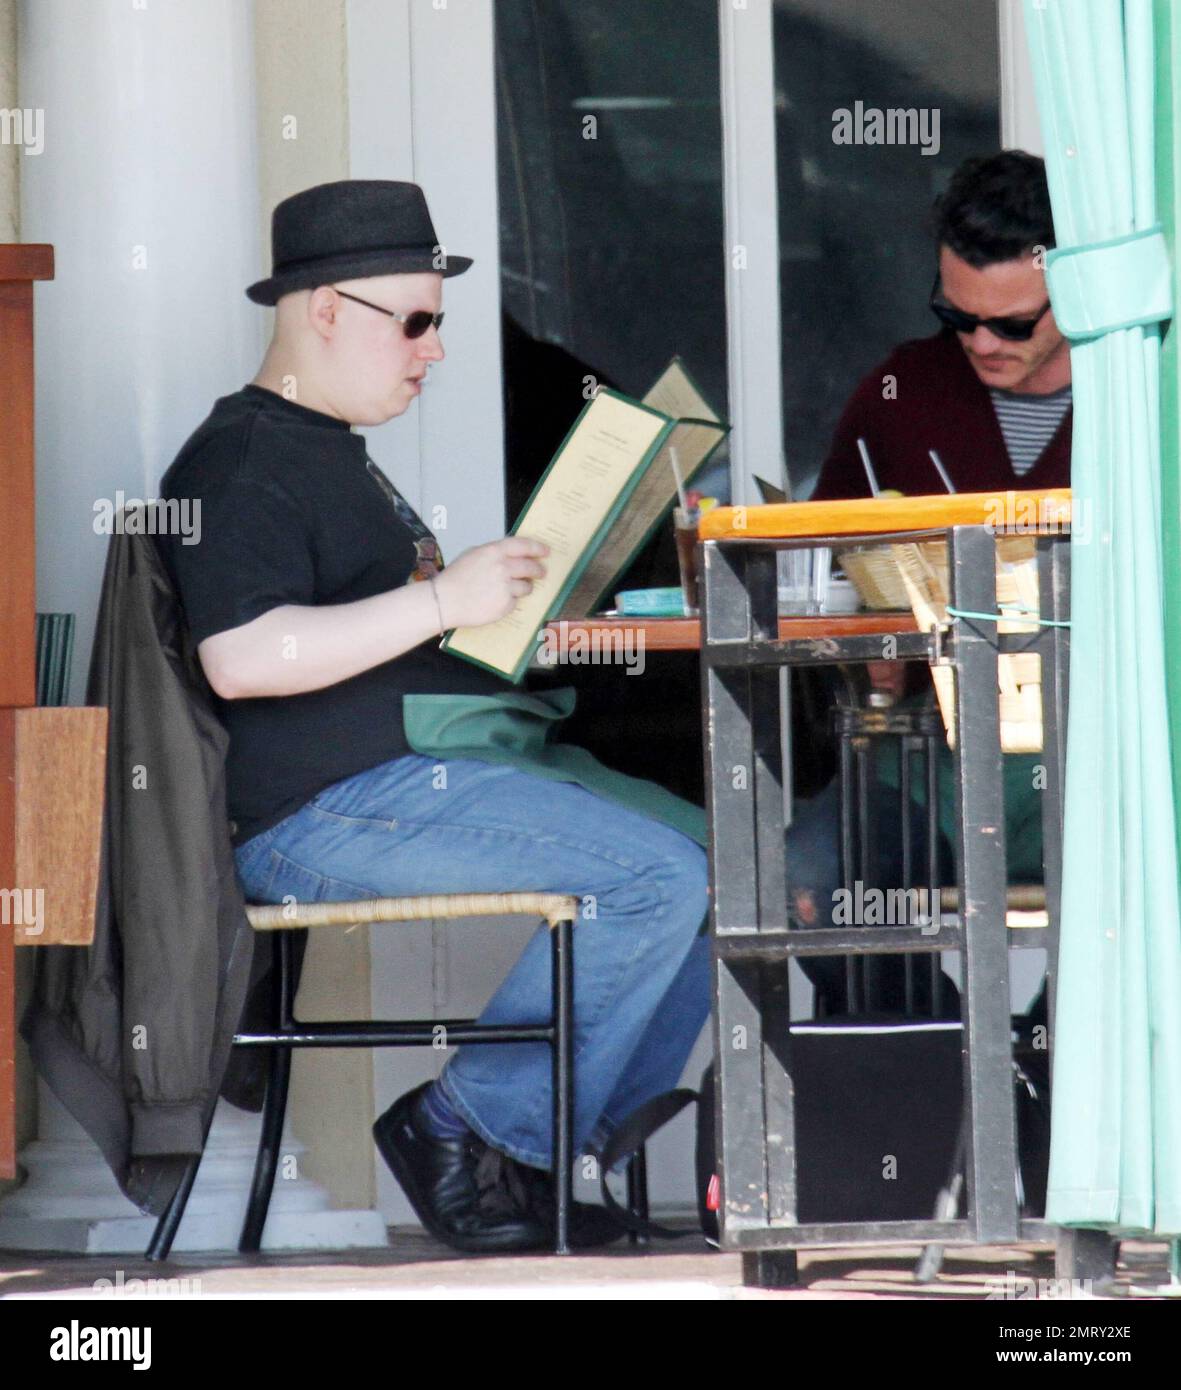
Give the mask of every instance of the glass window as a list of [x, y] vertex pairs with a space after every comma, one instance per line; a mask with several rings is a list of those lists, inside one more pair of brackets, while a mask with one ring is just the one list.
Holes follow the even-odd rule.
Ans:
[[785, 459], [795, 497], [809, 495], [843, 405], [860, 379], [900, 341], [933, 333], [937, 327], [926, 306], [936, 260], [926, 221], [932, 201], [962, 158], [999, 149], [999, 60], [997, 6], [984, 0], [778, 0], [774, 8], [774, 34]]
[[581, 406], [586, 376], [642, 397], [672, 356], [679, 353], [718, 414], [726, 414], [725, 317], [717, 8], [714, 0], [506, 0], [495, 6], [498, 110], [498, 166], [506, 402], [507, 514], [513, 520]]

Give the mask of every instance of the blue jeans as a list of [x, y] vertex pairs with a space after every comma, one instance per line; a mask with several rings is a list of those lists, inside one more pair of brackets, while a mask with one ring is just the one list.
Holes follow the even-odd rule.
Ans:
[[[336, 900], [456, 892], [553, 891], [577, 895], [582, 905], [574, 930], [575, 1094], [574, 1140], [578, 1153], [598, 1147], [632, 1108], [675, 1086], [709, 1012], [710, 944], [707, 928], [707, 863], [701, 847], [678, 831], [569, 783], [534, 777], [511, 766], [409, 754], [335, 783], [290, 816], [236, 849], [237, 864], [248, 901], [261, 902]], [[545, 1043], [463, 1045], [448, 1061], [439, 1082], [457, 1111], [488, 1144], [531, 1166], [551, 1166], [551, 1051]], [[535, 1023], [548, 1018], [552, 1004], [548, 929], [541, 926], [480, 1016], [481, 1023]]]
[[[786, 869], [790, 928], [834, 929], [837, 892], [843, 884], [840, 838], [840, 781], [836, 778], [811, 798], [795, 803], [793, 823], [785, 834]], [[864, 886], [887, 889], [902, 886], [903, 830], [897, 791], [875, 779], [872, 785], [876, 824], [876, 855], [870, 883]], [[796, 957], [806, 976], [822, 996], [829, 1014], [845, 1013], [848, 1006], [845, 957], [840, 956]], [[905, 1012], [905, 969], [901, 955], [869, 957], [878, 1010], [899, 1014]], [[914, 1005], [920, 1016], [931, 1013], [930, 956], [915, 956]], [[919, 876], [927, 867], [924, 814], [912, 807], [910, 854]], [[959, 991], [946, 972], [941, 980], [941, 1018], [960, 1018]], [[950, 877], [950, 848], [940, 834], [939, 857], [944, 882]]]

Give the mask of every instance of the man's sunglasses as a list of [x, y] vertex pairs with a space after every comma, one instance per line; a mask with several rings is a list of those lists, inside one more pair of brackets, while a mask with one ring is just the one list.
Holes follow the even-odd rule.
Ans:
[[1049, 299], [1033, 318], [1006, 317], [980, 318], [957, 309], [939, 298], [941, 287], [941, 277], [937, 272], [929, 300], [929, 307], [940, 320], [958, 333], [973, 334], [981, 325], [1000, 338], [1012, 341], [1029, 341], [1040, 321], [1051, 307]]
[[403, 325], [404, 336], [408, 339], [417, 339], [424, 335], [431, 327], [440, 328], [444, 318], [444, 312], [433, 314], [426, 310], [414, 311], [407, 315], [400, 314], [332, 286], [335, 291], [342, 297], [391, 317]]

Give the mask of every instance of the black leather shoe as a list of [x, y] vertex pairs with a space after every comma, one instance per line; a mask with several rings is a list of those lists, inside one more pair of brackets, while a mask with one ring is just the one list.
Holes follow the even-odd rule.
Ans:
[[458, 1250], [475, 1253], [498, 1253], [549, 1249], [553, 1235], [547, 1224], [534, 1216], [527, 1201], [519, 1201], [502, 1185], [478, 1181], [477, 1172], [482, 1156], [491, 1150], [473, 1133], [460, 1140], [439, 1139], [423, 1131], [415, 1119], [415, 1104], [431, 1083], [426, 1083], [398, 1099], [372, 1126], [376, 1144], [425, 1228], [437, 1239]]

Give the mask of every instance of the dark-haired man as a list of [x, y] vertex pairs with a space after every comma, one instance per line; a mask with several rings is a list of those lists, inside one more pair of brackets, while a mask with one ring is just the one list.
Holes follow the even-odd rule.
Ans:
[[[941, 326], [934, 336], [902, 343], [861, 381], [844, 409], [813, 495], [814, 501], [865, 496], [870, 489], [857, 441], [864, 441], [880, 487], [916, 496], [944, 490], [930, 453], [936, 451], [956, 491], [984, 492], [1063, 487], [1070, 485], [1071, 377], [1069, 343], [1058, 330], [1046, 291], [1043, 259], [1055, 240], [1044, 162], [1023, 151], [1008, 151], [963, 162], [934, 206], [931, 221], [939, 260], [929, 303]], [[832, 926], [834, 895], [842, 881], [839, 852], [839, 789], [836, 781], [799, 806], [786, 842], [795, 923], [807, 926]], [[1031, 756], [1005, 758], [1006, 816], [1011, 880], [1035, 880], [1041, 873], [1040, 793], [1035, 790]], [[897, 887], [903, 839], [895, 789], [883, 784], [878, 824], [878, 887]], [[845, 967], [841, 958], [802, 959], [803, 968], [834, 1010], [845, 1007]], [[872, 683], [897, 695], [908, 677], [930, 687], [925, 671], [899, 663], [871, 663]], [[880, 1008], [902, 1008], [904, 981], [900, 956], [879, 961]], [[953, 806], [950, 758], [941, 759], [942, 808]], [[959, 1016], [957, 992], [947, 980], [940, 1013]], [[917, 971], [916, 1002], [928, 1006], [928, 973]], [[951, 856], [946, 837], [941, 848], [946, 866]]]
[[1060, 487], [1069, 485], [1071, 422], [1070, 345], [1058, 330], [1046, 291], [1043, 258], [1055, 241], [1043, 160], [1021, 151], [969, 159], [959, 167], [932, 211], [939, 263], [929, 302], [942, 327], [934, 336], [902, 343], [863, 379], [845, 407], [813, 495], [814, 500], [864, 496], [870, 490], [856, 441], [863, 438], [881, 487], [917, 495], [944, 490], [928, 452], [937, 451], [957, 492]]

